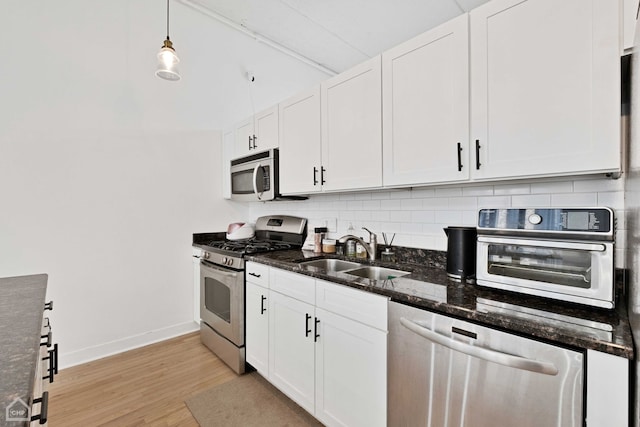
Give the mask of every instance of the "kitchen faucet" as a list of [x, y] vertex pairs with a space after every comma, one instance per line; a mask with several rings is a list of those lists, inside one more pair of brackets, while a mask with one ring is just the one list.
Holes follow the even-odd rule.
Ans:
[[369, 243], [366, 242], [361, 238], [351, 234], [346, 235], [339, 238], [338, 242], [342, 244], [346, 243], [349, 240], [354, 240], [361, 244], [365, 249], [368, 255], [370, 261], [376, 261], [377, 245], [377, 235], [365, 227], [361, 228], [369, 233]]

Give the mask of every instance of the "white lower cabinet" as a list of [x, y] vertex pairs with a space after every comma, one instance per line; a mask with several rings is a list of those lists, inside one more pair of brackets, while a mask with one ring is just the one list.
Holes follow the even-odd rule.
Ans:
[[316, 308], [316, 318], [321, 319], [318, 330], [319, 336], [315, 351], [315, 416], [326, 425], [337, 426], [386, 426], [386, 343], [387, 333], [350, 319]]
[[[246, 359], [267, 379], [298, 404], [327, 426], [386, 426], [387, 356], [387, 298], [336, 284], [270, 267], [268, 288], [247, 280]], [[251, 268], [248, 262], [247, 271]]]
[[246, 314], [245, 337], [245, 341], [252, 344], [246, 346], [246, 361], [250, 363], [256, 370], [264, 376], [268, 375], [268, 335], [269, 331], [268, 310], [268, 289], [253, 283], [247, 281], [245, 290], [246, 300], [245, 310]]

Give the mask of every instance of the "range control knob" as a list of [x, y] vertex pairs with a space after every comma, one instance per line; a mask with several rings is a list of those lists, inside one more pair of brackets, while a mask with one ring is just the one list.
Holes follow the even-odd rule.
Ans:
[[228, 260], [228, 258], [226, 257], [222, 257], [223, 258], [221, 260], [222, 264], [226, 265]]
[[231, 266], [233, 263], [233, 258], [229, 258], [226, 263], [226, 265]]
[[542, 217], [538, 214], [533, 214], [528, 217], [528, 220], [531, 224], [536, 225], [540, 224], [542, 221]]
[[202, 258], [204, 259], [208, 259], [210, 258], [210, 254], [207, 252], [203, 252], [202, 254]]

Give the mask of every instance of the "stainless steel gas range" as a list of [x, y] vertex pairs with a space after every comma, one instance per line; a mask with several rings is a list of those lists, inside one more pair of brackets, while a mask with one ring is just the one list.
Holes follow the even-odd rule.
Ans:
[[277, 215], [258, 217], [255, 227], [255, 235], [252, 239], [240, 240], [215, 239], [197, 244], [203, 251], [200, 263], [200, 329], [202, 342], [235, 371], [241, 375], [245, 370], [245, 255], [274, 251], [301, 248], [306, 237], [307, 229], [307, 220], [299, 217]]

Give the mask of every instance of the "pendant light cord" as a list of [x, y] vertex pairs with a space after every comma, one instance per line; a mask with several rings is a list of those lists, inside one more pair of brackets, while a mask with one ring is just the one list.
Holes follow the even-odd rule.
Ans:
[[169, 0], [167, 0], [167, 40], [170, 40], [169, 35]]

